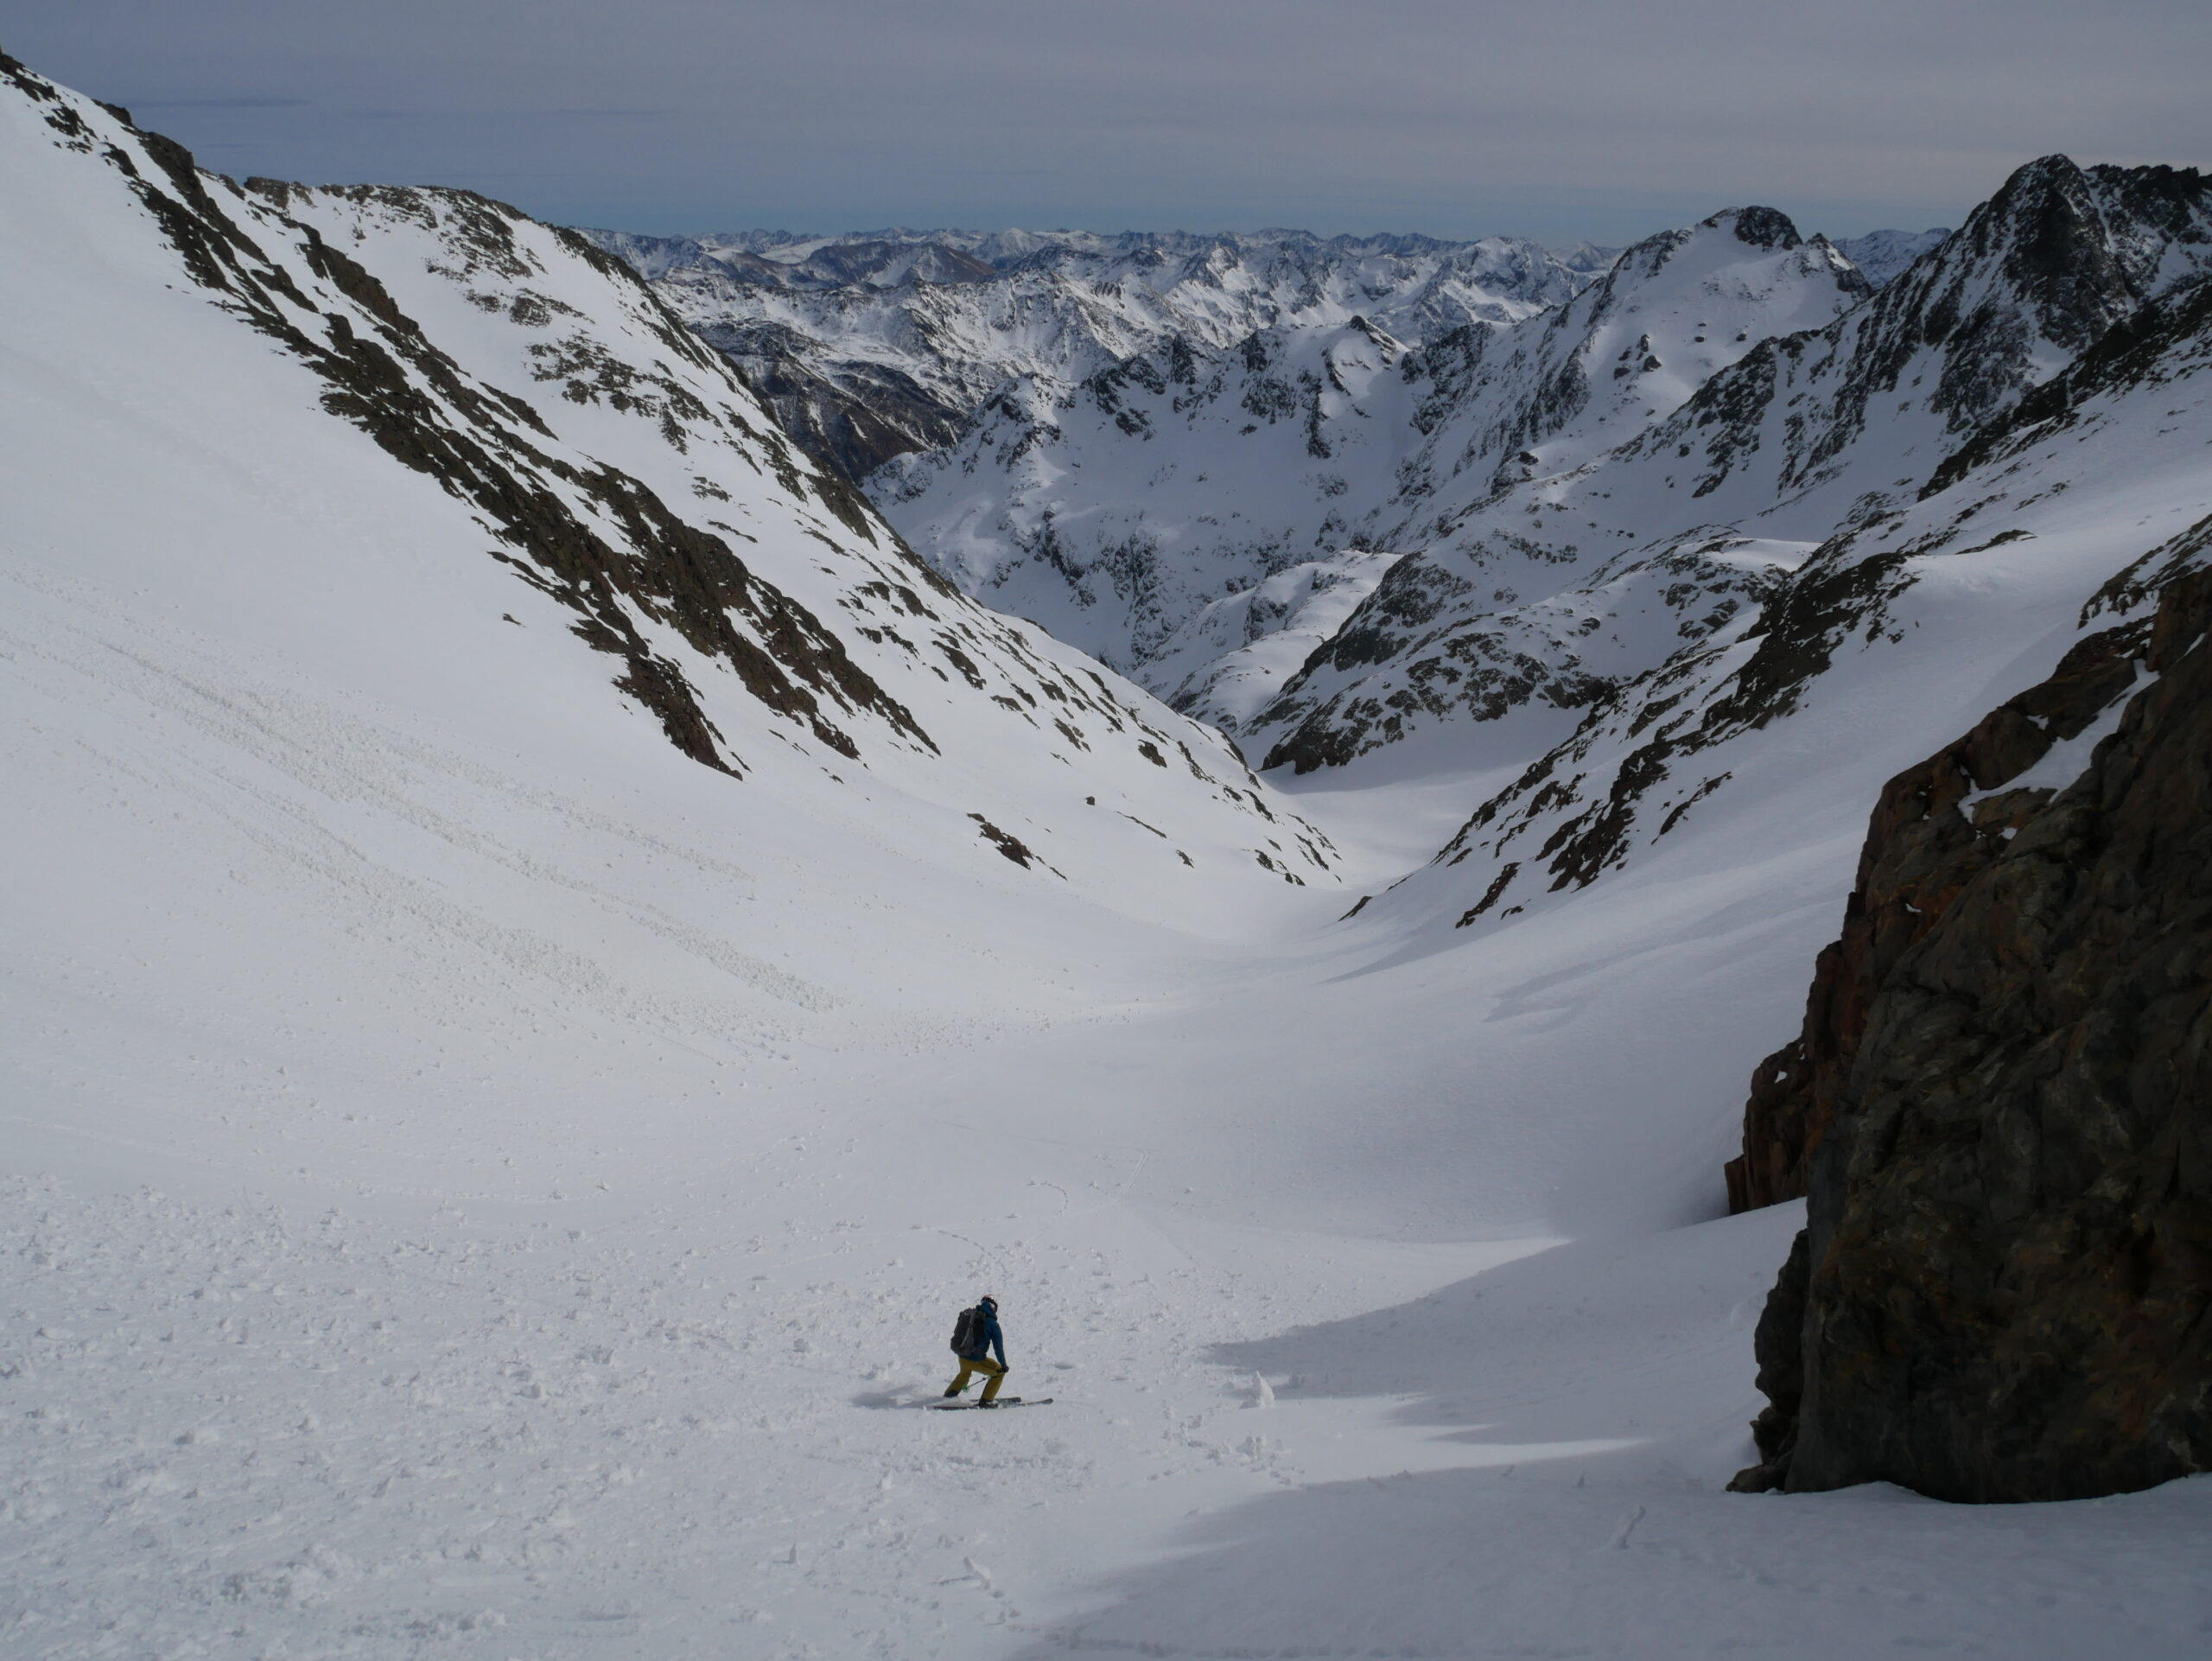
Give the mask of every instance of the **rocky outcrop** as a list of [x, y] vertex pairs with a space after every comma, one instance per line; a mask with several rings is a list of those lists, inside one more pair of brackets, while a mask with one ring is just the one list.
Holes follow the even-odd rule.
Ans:
[[1891, 783], [1877, 809], [1842, 939], [1823, 954], [1802, 1037], [1760, 1066], [1730, 1192], [1739, 1208], [1805, 1189], [1808, 1222], [1758, 1327], [1759, 1383], [1771, 1403], [1754, 1428], [1763, 1460], [1732, 1486], [1805, 1491], [1885, 1479], [1946, 1499], [2049, 1500], [2131, 1490], [2212, 1467], [2212, 572], [2177, 576], [2152, 622], [2093, 636], [2047, 682], [1996, 710], [1964, 739]]
[[2004, 790], [2057, 743], [2077, 738], [2132, 683], [2145, 631], [2139, 626], [2106, 631], [2076, 645], [2050, 678], [2000, 706], [1959, 741], [1889, 782], [1875, 808], [1840, 938], [1819, 954], [1802, 1034], [1760, 1063], [1755, 1071], [1745, 1118], [1744, 1153], [1724, 1168], [1732, 1212], [1738, 1212], [1805, 1195], [1808, 1160], [1830, 1126], [1866, 1034], [1871, 1009], [1900, 962], [1936, 928], [1974, 878], [1986, 869], [2049, 797], [2049, 791]]

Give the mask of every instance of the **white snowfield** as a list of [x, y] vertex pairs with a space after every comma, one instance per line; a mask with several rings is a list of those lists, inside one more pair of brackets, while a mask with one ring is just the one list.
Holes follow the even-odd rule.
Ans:
[[[1881, 755], [1825, 754], [1521, 926], [1464, 932], [1401, 899], [1334, 919], [1429, 856], [1499, 780], [1460, 770], [1252, 785], [1221, 743], [1042, 635], [928, 591], [982, 684], [932, 669], [887, 534], [864, 538], [720, 369], [664, 341], [645, 296], [517, 217], [473, 271], [438, 227], [478, 226], [466, 198], [207, 190], [258, 244], [283, 317], [391, 328], [304, 254], [306, 226], [365, 267], [454, 367], [442, 389], [401, 363], [410, 393], [467, 430], [642, 563], [612, 508], [570, 487], [603, 464], [741, 550], [757, 582], [800, 604], [931, 740], [822, 697], [857, 758], [755, 696], [633, 595], [610, 601], [694, 687], [740, 777], [682, 754], [488, 520], [330, 409], [309, 363], [192, 270], [130, 178], [167, 193], [160, 157], [112, 113], [0, 64], [0, 1653], [11, 1658], [804, 1658], [1774, 1656], [2201, 1657], [2212, 1630], [2204, 1480], [2095, 1504], [1972, 1510], [1881, 1488], [1796, 1499], [1719, 1492], [1751, 1454], [1751, 1329], [1797, 1215], [1714, 1216], [1749, 1067], [1795, 1025], [1815, 950], [1831, 935], [1888, 750], [1923, 753], [2043, 671], [2046, 644], [1943, 675], [1868, 670], [1818, 727], [1773, 726], [1774, 757], [1888, 722]], [[984, 1290], [1000, 1298], [1022, 1411], [933, 1415], [955, 1313]], [[1937, 623], [2046, 581], [2026, 554], [1925, 584], [1918, 663]], [[1042, 713], [1045, 683], [1090, 687], [1065, 737]], [[1006, 857], [971, 813], [1033, 852]]]

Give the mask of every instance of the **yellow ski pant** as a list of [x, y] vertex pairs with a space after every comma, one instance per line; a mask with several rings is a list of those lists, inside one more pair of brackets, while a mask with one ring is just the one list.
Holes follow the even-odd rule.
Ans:
[[980, 1374], [988, 1379], [980, 1398], [984, 1401], [994, 1401], [1002, 1384], [1007, 1369], [988, 1356], [974, 1358], [962, 1358], [960, 1369], [951, 1386], [952, 1392], [957, 1394], [964, 1391], [974, 1375]]

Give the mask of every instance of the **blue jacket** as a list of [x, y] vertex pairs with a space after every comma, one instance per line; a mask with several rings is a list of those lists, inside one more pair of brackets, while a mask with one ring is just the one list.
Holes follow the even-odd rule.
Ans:
[[977, 1359], [995, 1350], [999, 1365], [1002, 1367], [1007, 1365], [1000, 1325], [995, 1314], [977, 1306], [982, 1319], [981, 1340], [971, 1340], [971, 1349], [964, 1354], [963, 1359]]

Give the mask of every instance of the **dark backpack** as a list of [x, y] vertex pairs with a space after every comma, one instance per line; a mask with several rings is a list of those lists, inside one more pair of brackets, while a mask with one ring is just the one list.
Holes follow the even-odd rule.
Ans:
[[950, 1346], [955, 1353], [965, 1357], [979, 1352], [985, 1346], [986, 1320], [979, 1308], [969, 1308], [959, 1312]]

